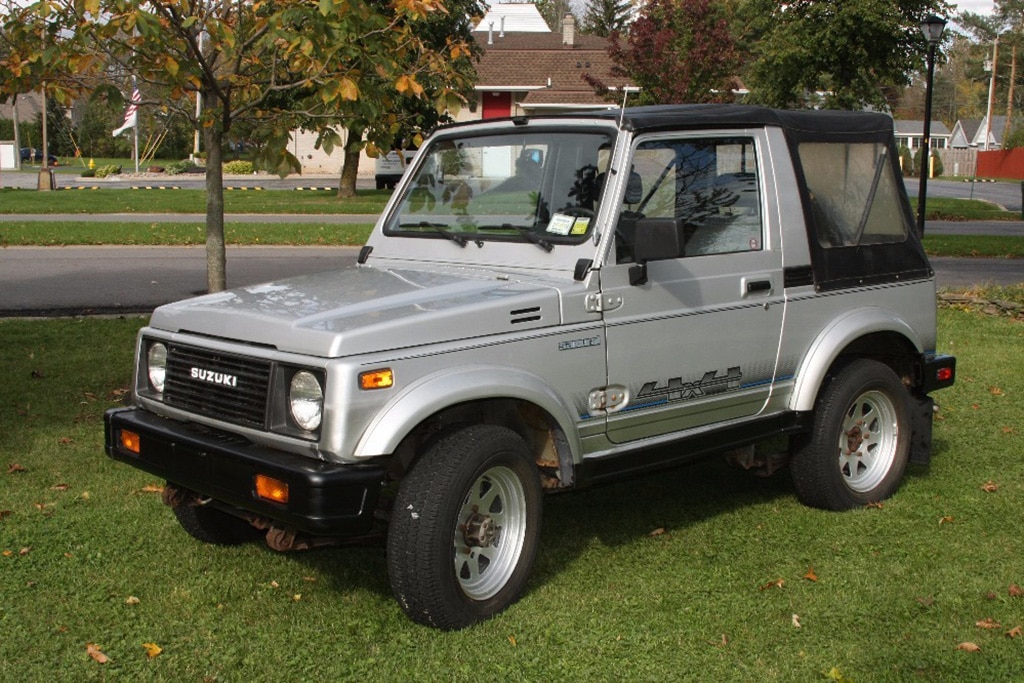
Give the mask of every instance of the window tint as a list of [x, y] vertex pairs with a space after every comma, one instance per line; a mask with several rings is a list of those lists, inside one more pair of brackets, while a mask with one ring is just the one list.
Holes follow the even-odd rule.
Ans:
[[824, 248], [830, 248], [904, 242], [911, 227], [903, 207], [892, 163], [888, 156], [888, 147], [882, 143], [834, 143], [806, 142], [799, 145], [799, 157], [808, 190], [811, 213], [818, 242]]
[[633, 261], [632, 248], [637, 220], [643, 218], [670, 218], [682, 223], [685, 237], [685, 257], [756, 250], [763, 247], [759, 181], [754, 141], [749, 138], [715, 138], [658, 139], [641, 142], [634, 153], [634, 168], [618, 224], [618, 262]]

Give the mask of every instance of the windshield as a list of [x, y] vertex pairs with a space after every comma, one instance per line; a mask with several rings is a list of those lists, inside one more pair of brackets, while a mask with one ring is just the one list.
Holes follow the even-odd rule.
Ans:
[[502, 240], [531, 242], [549, 251], [557, 244], [583, 242], [592, 228], [613, 143], [611, 134], [600, 132], [572, 133], [561, 129], [441, 139], [428, 148], [397, 210], [384, 229], [386, 235], [448, 239], [463, 247], [468, 242]]

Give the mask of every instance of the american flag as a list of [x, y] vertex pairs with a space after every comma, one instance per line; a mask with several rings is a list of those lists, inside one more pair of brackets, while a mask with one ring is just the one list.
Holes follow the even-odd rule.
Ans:
[[141, 102], [141, 94], [137, 87], [133, 85], [133, 91], [127, 108], [124, 117], [123, 125], [111, 133], [115, 137], [119, 136], [122, 132], [130, 128], [134, 128], [137, 124], [137, 115], [138, 107]]

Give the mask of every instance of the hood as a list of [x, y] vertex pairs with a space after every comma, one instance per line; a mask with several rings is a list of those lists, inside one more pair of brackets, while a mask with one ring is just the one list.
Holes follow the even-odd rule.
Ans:
[[321, 357], [337, 357], [410, 347], [556, 325], [559, 321], [558, 291], [548, 284], [529, 284], [488, 274], [375, 268], [361, 266], [276, 281], [207, 295], [162, 306], [154, 312], [150, 325], [161, 330], [192, 333], [273, 346], [281, 351]]

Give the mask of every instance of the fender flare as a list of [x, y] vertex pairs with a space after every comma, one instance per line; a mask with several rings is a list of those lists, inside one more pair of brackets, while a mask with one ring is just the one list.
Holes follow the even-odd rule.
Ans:
[[829, 370], [842, 352], [858, 339], [871, 334], [883, 332], [897, 334], [907, 339], [919, 353], [923, 352], [914, 328], [903, 318], [886, 309], [872, 307], [859, 309], [833, 321], [821, 331], [809, 347], [804, 359], [800, 363], [793, 392], [790, 399], [790, 409], [799, 412], [812, 410], [819, 391]]
[[420, 378], [391, 400], [377, 413], [361, 435], [356, 445], [354, 455], [358, 457], [370, 457], [393, 453], [411, 430], [431, 416], [452, 406], [477, 400], [502, 399], [515, 399], [533, 403], [551, 415], [564, 434], [575, 463], [582, 449], [572, 410], [550, 386], [539, 377], [531, 373], [500, 366], [475, 365], [441, 370]]

